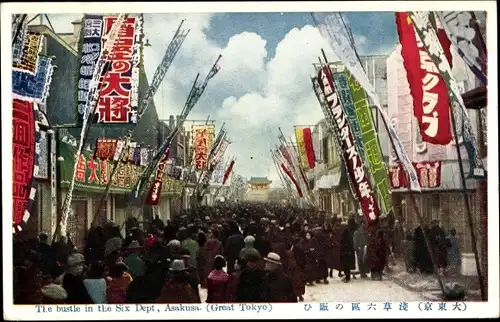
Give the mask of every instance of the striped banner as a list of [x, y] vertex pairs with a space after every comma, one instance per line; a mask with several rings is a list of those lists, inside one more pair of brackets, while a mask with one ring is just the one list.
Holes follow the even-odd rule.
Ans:
[[304, 127], [296, 126], [295, 127], [295, 136], [296, 138], [298, 155], [298, 159], [300, 163], [300, 167], [304, 169], [308, 169], [309, 167], [306, 149], [305, 146], [303, 131]]

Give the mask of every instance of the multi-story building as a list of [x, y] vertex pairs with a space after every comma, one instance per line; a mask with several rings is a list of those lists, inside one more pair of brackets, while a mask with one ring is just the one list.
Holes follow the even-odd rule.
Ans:
[[[446, 232], [455, 227], [458, 237], [462, 240], [461, 247], [464, 254], [472, 253], [471, 239], [466, 212], [457, 153], [455, 144], [459, 143], [466, 178], [470, 169], [466, 151], [461, 139], [453, 138], [452, 142], [446, 146], [430, 144], [422, 141], [417, 121], [413, 114], [413, 100], [411, 96], [401, 55], [401, 49], [399, 45], [387, 60], [388, 92], [388, 114], [412, 162], [417, 163], [428, 161], [435, 161], [440, 162], [440, 175], [438, 179], [439, 184], [432, 187], [422, 187], [422, 193], [414, 194], [417, 205], [426, 223], [434, 219], [438, 219]], [[411, 196], [406, 188], [399, 188], [392, 191], [395, 215], [401, 219], [407, 229], [414, 229], [419, 225], [419, 221], [412, 206]], [[484, 201], [481, 196], [485, 193], [478, 194], [475, 180], [467, 179], [466, 184], [466, 189], [471, 207], [475, 229], [481, 231], [481, 210], [484, 206]], [[456, 78], [462, 91], [470, 94], [464, 94], [464, 101], [469, 105], [485, 104], [484, 93], [472, 93], [477, 91], [472, 90], [476, 85], [475, 78], [457, 74]], [[485, 151], [483, 133], [485, 122], [485, 115], [478, 109], [469, 109], [468, 113], [474, 134], [479, 142], [479, 152]], [[393, 153], [390, 160], [390, 165], [394, 166], [397, 159]], [[464, 63], [455, 55], [454, 66]]]

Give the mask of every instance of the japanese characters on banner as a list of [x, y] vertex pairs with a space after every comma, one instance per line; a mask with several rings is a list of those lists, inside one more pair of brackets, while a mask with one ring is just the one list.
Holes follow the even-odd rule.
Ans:
[[149, 205], [158, 205], [160, 201], [160, 195], [162, 190], [163, 178], [165, 176], [170, 148], [169, 146], [162, 156], [154, 174], [154, 178], [149, 190], [146, 198], [145, 203]]
[[373, 101], [384, 121], [388, 126], [389, 133], [394, 143], [394, 149], [410, 178], [412, 191], [420, 191], [415, 170], [412, 165], [409, 157], [403, 146], [403, 145], [381, 104], [378, 95], [364, 70], [352, 45], [345, 26], [339, 13], [312, 13], [314, 19], [323, 38], [328, 41], [335, 53], [350, 72], [362, 86], [368, 95]]
[[36, 126], [36, 119], [34, 103], [15, 99], [13, 101], [13, 142], [13, 205], [13, 218], [14, 232], [18, 231], [21, 224], [28, 220], [34, 196], [36, 191], [33, 187], [33, 179], [35, 174], [36, 158], [35, 152]]
[[212, 158], [212, 163], [215, 164], [219, 164], [224, 154], [228, 147], [231, 143], [232, 142], [226, 139], [223, 139], [221, 143], [219, 145]]
[[40, 138], [38, 144], [39, 148], [38, 165], [38, 173], [34, 176], [38, 180], [49, 180], [49, 161], [50, 163], [49, 156], [49, 136], [46, 131], [40, 131]]
[[[136, 183], [143, 169], [142, 167], [126, 162], [119, 162], [118, 167], [112, 177], [111, 173], [116, 162], [109, 160], [97, 158], [92, 152], [83, 151], [77, 163], [77, 173], [75, 177], [75, 188], [81, 190], [97, 192], [103, 192], [106, 188], [107, 184], [111, 181], [110, 189], [115, 193], [129, 193]], [[59, 142], [59, 153], [65, 160], [61, 167], [61, 182], [68, 185], [72, 179], [74, 164], [75, 147], [63, 142]], [[178, 189], [178, 184], [175, 179], [168, 178], [163, 181], [164, 186], [162, 191], [171, 191], [172, 188]]]
[[[99, 79], [100, 96], [95, 111], [94, 123], [103, 124], [128, 124], [137, 122], [138, 96], [139, 71], [141, 56], [141, 45], [143, 21], [140, 17], [128, 17], [121, 26], [116, 43], [106, 59], [107, 67], [107, 73]], [[117, 17], [113, 16], [85, 15], [83, 23], [83, 32], [81, 46], [81, 54], [78, 71], [77, 96], [78, 123], [82, 124], [89, 95], [89, 87], [103, 47]]]
[[300, 166], [304, 169], [309, 169], [309, 166], [307, 154], [305, 145], [303, 131], [304, 127], [296, 126], [295, 127], [295, 132], [296, 140], [297, 144], [298, 158], [300, 162]]
[[355, 107], [356, 118], [359, 124], [365, 151], [365, 160], [368, 164], [373, 181], [371, 182], [376, 188], [378, 195], [378, 200], [383, 212], [388, 215], [392, 210], [392, 201], [389, 183], [388, 170], [385, 165], [382, 151], [374, 125], [366, 93], [354, 77], [346, 70], [348, 81]]
[[[23, 50], [28, 32], [27, 21], [29, 20], [25, 19], [21, 24], [22, 14], [17, 14], [13, 22], [13, 26], [12, 35], [13, 39], [15, 37], [12, 48], [12, 59], [13, 63], [19, 63], [23, 54]], [[15, 33], [17, 25], [19, 29], [16, 37]]]
[[446, 145], [450, 143], [452, 139], [450, 117], [450, 109], [446, 84], [434, 63], [429, 56], [423, 44], [417, 36], [413, 25], [406, 12], [396, 12], [396, 21], [400, 42], [402, 47], [401, 51], [413, 102], [413, 111], [418, 123], [420, 129], [420, 133], [424, 142], [440, 145]]
[[36, 67], [36, 72], [32, 74], [28, 72], [19, 70], [14, 70], [12, 74], [12, 87], [13, 97], [18, 99], [30, 101], [38, 103], [45, 104], [48, 96], [54, 68], [51, 57], [39, 56]]
[[169, 177], [178, 180], [180, 180], [182, 175], [182, 167], [178, 166], [176, 166], [176, 159], [174, 158], [169, 158], [167, 161], [166, 167], [165, 170], [165, 174]]
[[223, 180], [225, 171], [226, 171], [226, 165], [225, 163], [221, 161], [222, 162], [217, 163], [210, 179], [210, 185], [214, 185], [218, 186], [222, 185]]
[[356, 146], [345, 114], [340, 106], [338, 97], [334, 85], [332, 74], [328, 66], [325, 66], [318, 71], [318, 78], [319, 84], [329, 108], [333, 114], [338, 130], [335, 134], [339, 139], [341, 147], [346, 163], [348, 173], [354, 186], [357, 198], [360, 204], [360, 207], [364, 216], [366, 225], [371, 226], [377, 223], [380, 213], [378, 205], [376, 201], [374, 193], [364, 167], [363, 161], [360, 157]]
[[[457, 135], [463, 134], [463, 142], [467, 152], [470, 165], [469, 177], [484, 178], [486, 174], [483, 165], [482, 160], [479, 156], [477, 149], [477, 144], [476, 139], [473, 133], [471, 123], [464, 103], [456, 81], [452, 74], [451, 68], [435, 31], [430, 23], [429, 12], [408, 12], [413, 23], [418, 36], [421, 40], [427, 52], [443, 78], [448, 88], [449, 100], [452, 104], [454, 118], [457, 122], [461, 118], [463, 123], [461, 128], [457, 123]], [[462, 133], [458, 133], [458, 130], [463, 127]]]
[[[438, 188], [441, 184], [441, 167], [442, 165], [440, 161], [435, 161], [431, 162], [417, 162], [412, 164], [416, 170], [419, 182], [422, 188]], [[407, 181], [405, 177], [404, 173], [400, 166], [392, 166], [390, 169], [391, 187], [392, 189], [407, 188]]]
[[193, 161], [196, 169], [205, 169], [208, 158], [209, 153], [211, 150], [214, 142], [215, 136], [215, 124], [209, 125], [194, 125], [192, 128], [192, 134], [193, 142], [192, 142], [194, 149]]
[[461, 11], [439, 11], [435, 13], [438, 17], [440, 22], [452, 44], [470, 69], [479, 80], [485, 85], [487, 85], [487, 58], [486, 45], [479, 29], [479, 25], [473, 12]]
[[150, 153], [149, 149], [140, 144], [136, 142], [131, 142], [128, 146], [124, 146], [124, 141], [117, 139], [112, 139], [98, 138], [96, 144], [96, 148], [94, 153], [94, 157], [103, 160], [113, 161], [117, 161], [124, 147], [125, 151], [121, 161], [127, 163], [133, 164], [137, 166], [144, 166], [148, 163]]
[[32, 32], [28, 32], [26, 36], [22, 45], [22, 51], [20, 56], [18, 60], [13, 60], [12, 70], [16, 72], [29, 73], [27, 74], [36, 75], [37, 67], [40, 53], [42, 48], [43, 42], [43, 35], [39, 33]]

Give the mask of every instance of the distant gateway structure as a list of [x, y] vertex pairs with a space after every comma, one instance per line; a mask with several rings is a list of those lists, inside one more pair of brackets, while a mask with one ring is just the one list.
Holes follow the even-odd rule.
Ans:
[[251, 177], [247, 182], [248, 186], [248, 190], [245, 196], [245, 200], [250, 201], [266, 202], [269, 199], [270, 185], [273, 182], [266, 177]]

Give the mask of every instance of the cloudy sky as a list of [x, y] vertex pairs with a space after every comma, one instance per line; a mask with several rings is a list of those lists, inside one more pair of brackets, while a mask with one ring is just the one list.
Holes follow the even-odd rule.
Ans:
[[[188, 119], [206, 119], [208, 115], [215, 120], [218, 128], [225, 122], [233, 143], [226, 154], [237, 156], [235, 171], [245, 176], [267, 176], [278, 185], [279, 179], [271, 160], [269, 151], [277, 142], [278, 126], [284, 131], [285, 136], [293, 136], [293, 124], [312, 125], [322, 118], [321, 110], [313, 93], [309, 78], [313, 72], [312, 63], [317, 61], [323, 47], [330, 60], [334, 60], [335, 56], [329, 46], [314, 26], [310, 13], [227, 13], [145, 14], [145, 34], [152, 46], [145, 48], [145, 69], [150, 80], [181, 20], [185, 19], [184, 27], [191, 30], [175, 59], [155, 99], [156, 107], [161, 118], [180, 112], [197, 72], [203, 78], [219, 54], [223, 55], [220, 62], [221, 70], [211, 81], [203, 96], [193, 110]], [[347, 12], [344, 16], [351, 29], [360, 55], [389, 54], [398, 42], [393, 12]], [[82, 16], [69, 14], [49, 14], [50, 19], [56, 32], [72, 32], [71, 22]]]

